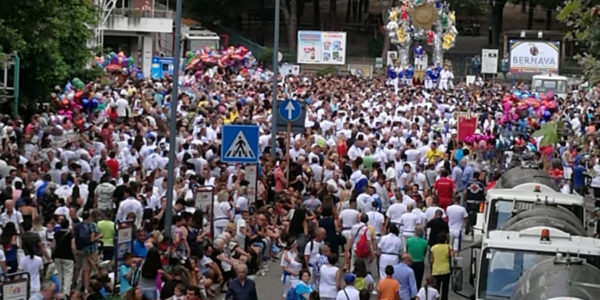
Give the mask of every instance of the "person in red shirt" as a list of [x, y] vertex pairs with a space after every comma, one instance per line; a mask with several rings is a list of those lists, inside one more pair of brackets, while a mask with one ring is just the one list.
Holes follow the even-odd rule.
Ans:
[[441, 173], [441, 177], [435, 181], [433, 188], [435, 193], [438, 197], [438, 205], [445, 211], [447, 206], [449, 206], [452, 202], [453, 197], [455, 190], [455, 186], [453, 180], [450, 178], [448, 178], [448, 170], [442, 168]]
[[275, 183], [274, 191], [277, 192], [283, 192], [285, 188], [286, 182], [287, 184], [286, 178], [284, 172], [286, 165], [286, 160], [285, 158], [281, 161], [280, 161], [278, 166], [274, 169], [274, 174], [273, 172]]
[[114, 151], [111, 151], [109, 155], [109, 159], [107, 159], [106, 164], [106, 165], [110, 172], [111, 177], [116, 178], [118, 177], [119, 165], [118, 161], [115, 158], [116, 155]]

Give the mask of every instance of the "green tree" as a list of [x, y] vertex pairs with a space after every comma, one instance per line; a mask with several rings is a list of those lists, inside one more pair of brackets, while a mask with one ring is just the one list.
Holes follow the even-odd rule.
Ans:
[[571, 28], [566, 37], [574, 41], [578, 45], [586, 48], [585, 52], [575, 57], [583, 67], [586, 76], [591, 84], [595, 84], [600, 81], [600, 0], [570, 0], [565, 3], [556, 18]]
[[92, 33], [88, 25], [95, 26], [97, 15], [94, 8], [89, 0], [21, 0], [17, 1], [6, 1], [0, 7], [0, 53], [10, 53], [17, 52], [21, 59], [20, 80], [21, 104], [32, 104], [40, 100], [46, 100], [48, 94], [55, 86], [74, 74], [79, 73], [92, 57], [92, 52], [86, 48], [86, 44]]

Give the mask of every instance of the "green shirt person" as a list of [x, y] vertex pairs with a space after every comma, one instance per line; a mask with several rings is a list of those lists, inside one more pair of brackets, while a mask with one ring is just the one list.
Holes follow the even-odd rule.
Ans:
[[427, 251], [427, 241], [422, 237], [423, 233], [423, 229], [418, 226], [415, 229], [415, 234], [413, 237], [409, 237], [406, 241], [406, 247], [407, 253], [411, 255], [412, 259], [412, 263], [411, 267], [414, 272], [417, 286], [417, 290], [421, 288], [421, 284], [424, 272], [424, 261], [425, 255]]

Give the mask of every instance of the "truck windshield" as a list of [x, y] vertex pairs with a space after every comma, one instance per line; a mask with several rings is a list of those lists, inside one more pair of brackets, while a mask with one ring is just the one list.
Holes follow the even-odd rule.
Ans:
[[538, 93], [545, 93], [549, 91], [553, 91], [553, 92], [558, 94], [562, 94], [566, 93], [567, 81], [560, 79], [533, 79], [533, 90]]
[[212, 49], [219, 49], [218, 44], [218, 39], [206, 39], [190, 38], [189, 43], [189, 50], [194, 51], [198, 50], [199, 49], [203, 49], [207, 46]]
[[[518, 201], [498, 199], [496, 200], [492, 200], [492, 205], [488, 208], [490, 209], [490, 213], [488, 221], [487, 232], [498, 229], [513, 215], [513, 212], [517, 214], [523, 211], [532, 209], [534, 207], [534, 203], [525, 201]], [[567, 209], [577, 216], [581, 221], [583, 225], [584, 218], [584, 211], [583, 207], [576, 205], [559, 205]]]
[[[510, 299], [513, 293], [516, 284], [519, 279], [536, 264], [556, 256], [556, 252], [546, 252], [526, 251], [511, 249], [503, 249], [485, 248], [482, 253], [481, 267], [478, 273], [480, 275], [478, 283], [478, 299]], [[599, 261], [598, 257], [584, 257], [588, 263], [597, 266]]]
[[487, 248], [483, 253], [480, 272], [478, 299], [509, 299], [512, 295], [515, 286], [520, 277], [538, 263], [547, 259], [554, 257], [556, 253], [548, 252], [530, 252], [508, 249], [491, 249]]

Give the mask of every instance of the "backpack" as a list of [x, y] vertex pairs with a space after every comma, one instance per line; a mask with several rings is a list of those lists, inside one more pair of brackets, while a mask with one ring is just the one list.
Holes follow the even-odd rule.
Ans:
[[285, 300], [300, 300], [299, 296], [297, 295], [295, 287], [292, 287], [287, 291]]
[[79, 222], [75, 227], [74, 232], [75, 230], [75, 241], [77, 250], [82, 250], [86, 247], [92, 244], [91, 237], [91, 233], [88, 224], [83, 222]]
[[[358, 258], [365, 258], [369, 256], [370, 252], [370, 248], [367, 236], [369, 230], [367, 226], [363, 233], [358, 239], [355, 249], [355, 252]], [[357, 233], [357, 235], [360, 231], [360, 228]]]

